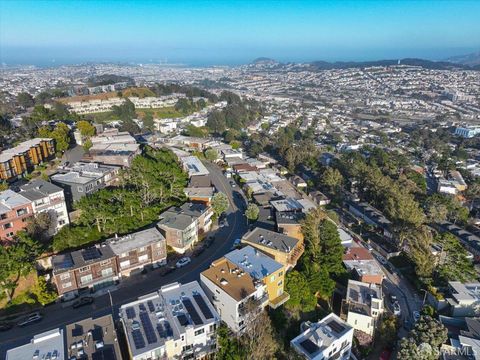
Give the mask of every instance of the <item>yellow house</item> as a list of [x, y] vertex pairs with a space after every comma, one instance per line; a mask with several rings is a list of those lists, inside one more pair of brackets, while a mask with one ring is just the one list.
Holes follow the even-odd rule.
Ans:
[[248, 246], [235, 250], [225, 255], [225, 258], [247, 273], [256, 280], [261, 281], [266, 285], [269, 301], [269, 306], [272, 308], [276, 308], [286, 302], [290, 298], [289, 294], [284, 291], [286, 267], [252, 246]]
[[298, 260], [304, 251], [303, 241], [290, 236], [261, 228], [256, 228], [245, 234], [241, 240], [244, 244], [252, 246], [261, 251], [283, 265], [287, 269], [295, 267]]

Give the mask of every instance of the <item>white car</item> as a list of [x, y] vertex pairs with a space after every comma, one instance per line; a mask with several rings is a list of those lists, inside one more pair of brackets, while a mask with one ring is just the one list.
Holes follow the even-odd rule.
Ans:
[[393, 305], [393, 309], [394, 315], [399, 316], [401, 315], [401, 311], [400, 306], [397, 300]]
[[18, 323], [18, 326], [23, 327], [42, 320], [42, 317], [40, 313], [36, 312], [29, 315], [22, 321]]
[[191, 262], [191, 258], [189, 257], [185, 257], [181, 258], [178, 262], [177, 260], [176, 267], [179, 268], [183, 267], [187, 265]]

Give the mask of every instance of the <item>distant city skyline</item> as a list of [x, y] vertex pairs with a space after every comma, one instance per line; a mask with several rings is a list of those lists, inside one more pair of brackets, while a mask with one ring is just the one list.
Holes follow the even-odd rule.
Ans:
[[338, 61], [389, 59], [412, 57], [439, 60], [480, 50], [480, 25], [478, 18], [480, 2], [476, 1], [299, 1], [139, 1], [132, 2], [122, 1], [12, 1], [0, 0], [0, 62], [8, 64], [26, 64], [47, 65], [89, 62], [156, 62], [183, 63], [189, 65], [236, 64], [247, 63], [258, 57], [270, 57], [280, 61], [306, 62], [315, 60]]

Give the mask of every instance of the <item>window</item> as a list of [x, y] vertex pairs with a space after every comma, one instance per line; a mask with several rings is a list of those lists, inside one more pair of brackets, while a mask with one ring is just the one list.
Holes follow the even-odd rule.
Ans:
[[68, 273], [64, 273], [60, 275], [60, 279], [62, 280], [66, 280], [70, 278], [70, 273], [66, 272]]
[[121, 253], [120, 257], [127, 257], [128, 255], [128, 253]]
[[130, 264], [130, 260], [128, 260], [120, 262], [120, 268], [123, 268], [121, 269], [128, 267]]
[[101, 271], [102, 277], [107, 277], [112, 275], [113, 273], [113, 269], [111, 268], [106, 268]]
[[80, 274], [81, 273], [82, 273], [86, 272], [90, 270], [90, 266], [86, 266], [79, 269]]
[[283, 285], [283, 281], [280, 280], [277, 284], [277, 286], [282, 286]]
[[72, 286], [72, 282], [66, 282], [68, 283], [63, 283], [62, 286], [63, 289], [68, 288]]
[[141, 262], [149, 261], [148, 260], [148, 255], [146, 254], [144, 255], [142, 255], [138, 257], [138, 261]]
[[278, 277], [282, 277], [283, 275], [283, 271], [279, 273], [278, 276]]
[[13, 237], [14, 233], [12, 232], [10, 232], [5, 235], [8, 237]]
[[275, 275], [272, 275], [270, 279], [270, 282], [274, 282], [275, 280]]
[[3, 213], [5, 214], [1, 214], [0, 217], [0, 219], [3, 220], [7, 219], [7, 214]]
[[16, 211], [17, 215], [17, 216], [21, 216], [28, 213], [27, 209], [23, 208], [24, 209], [20, 209]]
[[65, 220], [59, 220], [58, 223], [58, 225], [63, 226], [65, 224]]
[[137, 250], [140, 252], [141, 252], [145, 251], [145, 247], [141, 247]]
[[12, 223], [6, 223], [8, 224], [4, 224], [3, 227], [4, 229], [8, 229], [13, 227]]
[[196, 331], [195, 331], [194, 335], [197, 336], [202, 334], [206, 331], [203, 329], [204, 328], [200, 329]]
[[103, 261], [102, 262], [101, 260], [100, 265], [103, 266], [107, 265], [111, 263], [111, 260], [109, 259]]
[[160, 248], [162, 246], [162, 242], [158, 242], [156, 245], [157, 248]]
[[81, 283], [84, 284], [91, 282], [93, 279], [92, 275], [90, 274], [88, 275], [82, 276], [80, 279]]
[[83, 188], [80, 186], [78, 186], [77, 189], [78, 192], [82, 193], [83, 192]]

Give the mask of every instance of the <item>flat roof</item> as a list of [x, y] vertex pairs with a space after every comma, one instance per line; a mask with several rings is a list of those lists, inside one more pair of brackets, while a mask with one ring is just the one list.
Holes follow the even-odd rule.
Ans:
[[39, 360], [43, 359], [47, 359], [65, 360], [64, 339], [62, 329], [57, 328], [34, 336], [30, 342], [24, 345], [9, 349], [6, 354], [6, 360], [22, 360], [35, 359], [35, 355]]
[[115, 254], [119, 255], [127, 252], [133, 249], [146, 246], [150, 244], [160, 242], [165, 240], [164, 236], [155, 228], [149, 228], [144, 230], [132, 233], [124, 236], [111, 238], [106, 241], [109, 246]]
[[189, 226], [199, 217], [207, 210], [207, 206], [203, 204], [191, 203], [186, 203], [179, 207], [173, 206], [168, 209], [160, 215], [161, 220], [157, 223], [161, 226], [165, 226], [170, 228], [174, 228], [179, 230], [183, 230]]
[[212, 263], [211, 267], [201, 273], [204, 276], [224, 291], [238, 302], [254, 293], [256, 290], [255, 280], [246, 272], [227, 259], [223, 257]]
[[256, 244], [282, 252], [289, 253], [295, 248], [299, 241], [298, 239], [289, 236], [284, 234], [257, 227], [251, 231], [247, 233], [242, 237], [242, 241]]
[[68, 354], [68, 359], [80, 359], [86, 356], [88, 359], [97, 360], [121, 360], [122, 358], [115, 329], [115, 325], [111, 315], [107, 315], [101, 317], [84, 319], [70, 324], [66, 326], [66, 347]]
[[92, 264], [101, 261], [113, 258], [116, 256], [111, 247], [104, 243], [96, 246], [89, 247], [64, 254], [54, 255], [52, 259], [53, 268], [54, 272], [58, 273], [78, 268]]
[[31, 200], [30, 200], [24, 196], [9, 189], [0, 192], [0, 213], [4, 213], [8, 212], [17, 207], [23, 206], [31, 203]]
[[254, 279], [260, 280], [281, 269], [283, 265], [249, 245], [241, 249], [237, 249], [225, 255], [226, 258], [240, 268], [251, 275]]
[[359, 281], [348, 279], [347, 292], [346, 300], [349, 301], [364, 305], [371, 306], [371, 298], [382, 299], [382, 289], [380, 285], [370, 283], [366, 283]]
[[195, 156], [187, 156], [185, 157], [179, 158], [186, 169], [187, 169], [189, 176], [195, 176], [208, 175], [209, 173], [208, 169], [204, 166], [202, 162]]

